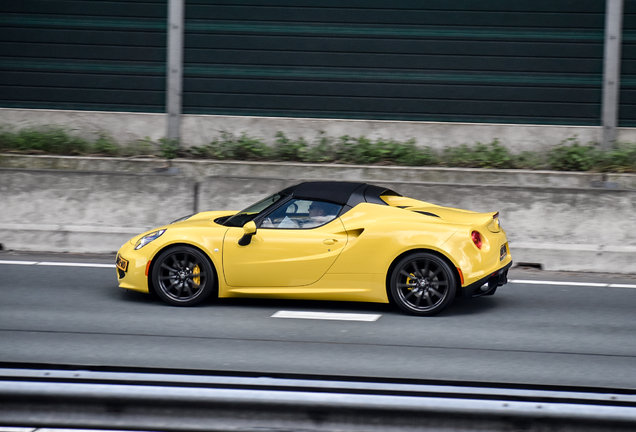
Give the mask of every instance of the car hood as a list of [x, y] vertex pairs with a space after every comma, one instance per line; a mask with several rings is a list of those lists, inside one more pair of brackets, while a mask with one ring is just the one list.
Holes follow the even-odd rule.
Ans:
[[184, 221], [176, 222], [164, 225], [165, 226], [156, 227], [136, 236], [129, 240], [130, 243], [134, 245], [141, 238], [149, 234], [162, 229], [188, 228], [195, 227], [209, 227], [228, 228], [214, 222], [217, 218], [234, 215], [238, 211], [205, 211], [193, 215]]

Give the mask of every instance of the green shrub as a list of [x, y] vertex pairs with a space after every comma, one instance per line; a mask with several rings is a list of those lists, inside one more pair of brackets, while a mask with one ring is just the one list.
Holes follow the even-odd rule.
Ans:
[[636, 172], [636, 144], [621, 143], [614, 149], [604, 154], [603, 155], [600, 165], [600, 170], [604, 172]]
[[91, 148], [93, 153], [102, 154], [108, 156], [119, 156], [121, 152], [120, 146], [113, 138], [108, 135], [104, 133], [100, 133], [97, 139], [92, 143]]
[[548, 152], [548, 162], [550, 169], [560, 171], [587, 171], [591, 170], [600, 163], [602, 159], [602, 155], [595, 147], [590, 145], [586, 146], [580, 144], [575, 137], [564, 140], [556, 147]]
[[263, 160], [270, 156], [271, 150], [263, 141], [257, 138], [250, 137], [244, 133], [238, 138], [232, 134], [227, 132], [222, 132], [221, 137], [215, 139], [207, 145], [202, 147], [192, 147], [193, 154], [202, 157], [209, 157], [222, 160], [230, 159], [237, 160]]
[[292, 140], [286, 137], [284, 133], [280, 131], [276, 133], [276, 141], [273, 152], [275, 158], [285, 161], [306, 161], [308, 154], [308, 145], [304, 138], [301, 137], [296, 140]]
[[477, 144], [475, 150], [478, 162], [479, 162], [479, 167], [484, 168], [490, 168], [507, 169], [516, 167], [514, 158], [506, 147], [502, 146], [499, 141], [496, 139], [488, 145], [484, 145], [480, 143]]
[[85, 153], [90, 147], [90, 143], [84, 139], [70, 134], [66, 129], [55, 127], [41, 127], [39, 128], [26, 128], [16, 132], [12, 132], [4, 131], [0, 139], [0, 148], [8, 150], [31, 153], [48, 153], [66, 155], [79, 155]]
[[170, 160], [182, 155], [180, 143], [178, 139], [161, 138], [159, 141], [159, 145], [160, 157]]
[[443, 154], [443, 164], [447, 166], [459, 167], [482, 168], [487, 168], [508, 169], [515, 168], [517, 161], [515, 156], [511, 154], [507, 148], [501, 145], [499, 141], [496, 139], [489, 144], [484, 144], [477, 142], [472, 148], [464, 144], [458, 147], [446, 148]]
[[305, 162], [320, 163], [325, 163], [334, 162], [336, 158], [336, 149], [332, 138], [326, 136], [323, 132], [319, 132], [316, 138], [305, 154]]
[[345, 135], [338, 138], [330, 137], [321, 132], [310, 143], [304, 138], [290, 139], [282, 132], [276, 133], [274, 145], [270, 147], [261, 139], [248, 136], [244, 133], [238, 136], [225, 132], [205, 146], [181, 147], [179, 141], [163, 138], [156, 142], [147, 137], [124, 145], [118, 143], [106, 133], [100, 133], [93, 141], [77, 136], [67, 129], [53, 126], [30, 128], [15, 131], [3, 125], [0, 129], [0, 150], [25, 153], [73, 155], [96, 154], [111, 156], [157, 156], [167, 159], [182, 157], [228, 160], [276, 160], [319, 163], [378, 164], [392, 164], [404, 166], [435, 166], [510, 169], [545, 169], [567, 171], [636, 172], [636, 143], [620, 143], [612, 150], [602, 151], [592, 145], [583, 145], [574, 137], [563, 141], [547, 152], [524, 152], [514, 155], [496, 139], [488, 144], [477, 143], [471, 146], [465, 144], [457, 147], [449, 147], [441, 151], [417, 146], [414, 139], [403, 142], [390, 139], [372, 140], [364, 136], [356, 137]]
[[130, 143], [126, 146], [122, 146], [120, 149], [120, 155], [130, 157], [135, 156], [154, 156], [156, 152], [156, 144], [148, 137], [144, 137], [146, 138], [140, 140], [136, 140]]

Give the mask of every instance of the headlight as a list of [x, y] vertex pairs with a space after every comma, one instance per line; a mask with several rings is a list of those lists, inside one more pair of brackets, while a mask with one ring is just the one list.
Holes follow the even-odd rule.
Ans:
[[134, 249], [137, 250], [143, 247], [154, 240], [160, 237], [166, 230], [164, 229], [162, 230], [156, 231], [149, 234], [143, 237], [139, 240], [136, 243]]
[[170, 224], [174, 224], [175, 223], [184, 221], [188, 219], [193, 216], [194, 216], [194, 214], [190, 214], [190, 215], [185, 216], [171, 222]]

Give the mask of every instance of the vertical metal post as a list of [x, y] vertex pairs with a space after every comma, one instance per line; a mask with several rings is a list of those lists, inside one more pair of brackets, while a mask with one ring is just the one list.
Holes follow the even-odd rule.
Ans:
[[184, 4], [185, 0], [169, 0], [168, 7], [168, 21], [167, 44], [168, 49], [167, 58], [167, 77], [166, 100], [166, 107], [168, 119], [167, 124], [167, 138], [172, 140], [174, 139], [178, 140], [180, 136], [180, 132], [182, 97], [183, 57], [184, 11]]
[[623, 0], [606, 0], [606, 16], [604, 50], [603, 91], [602, 114], [603, 138], [603, 149], [606, 150], [612, 148], [616, 139], [616, 131], [618, 120], [620, 77], [621, 49], [622, 34]]

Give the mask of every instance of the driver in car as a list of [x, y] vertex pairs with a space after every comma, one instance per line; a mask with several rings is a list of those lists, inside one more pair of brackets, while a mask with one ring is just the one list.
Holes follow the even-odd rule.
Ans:
[[302, 226], [304, 228], [309, 228], [319, 226], [324, 224], [333, 219], [336, 215], [327, 214], [329, 209], [327, 208], [328, 204], [316, 201], [314, 201], [309, 207], [308, 212], [309, 220], [303, 223]]
[[[308, 208], [308, 215], [307, 219], [295, 216], [295, 211], [299, 207], [294, 203], [287, 207], [284, 207], [276, 211], [262, 222], [261, 227], [266, 228], [311, 228], [323, 225], [336, 217], [337, 210], [332, 207], [339, 207], [332, 204], [317, 201], [313, 201]], [[291, 214], [288, 210], [294, 206]]]

